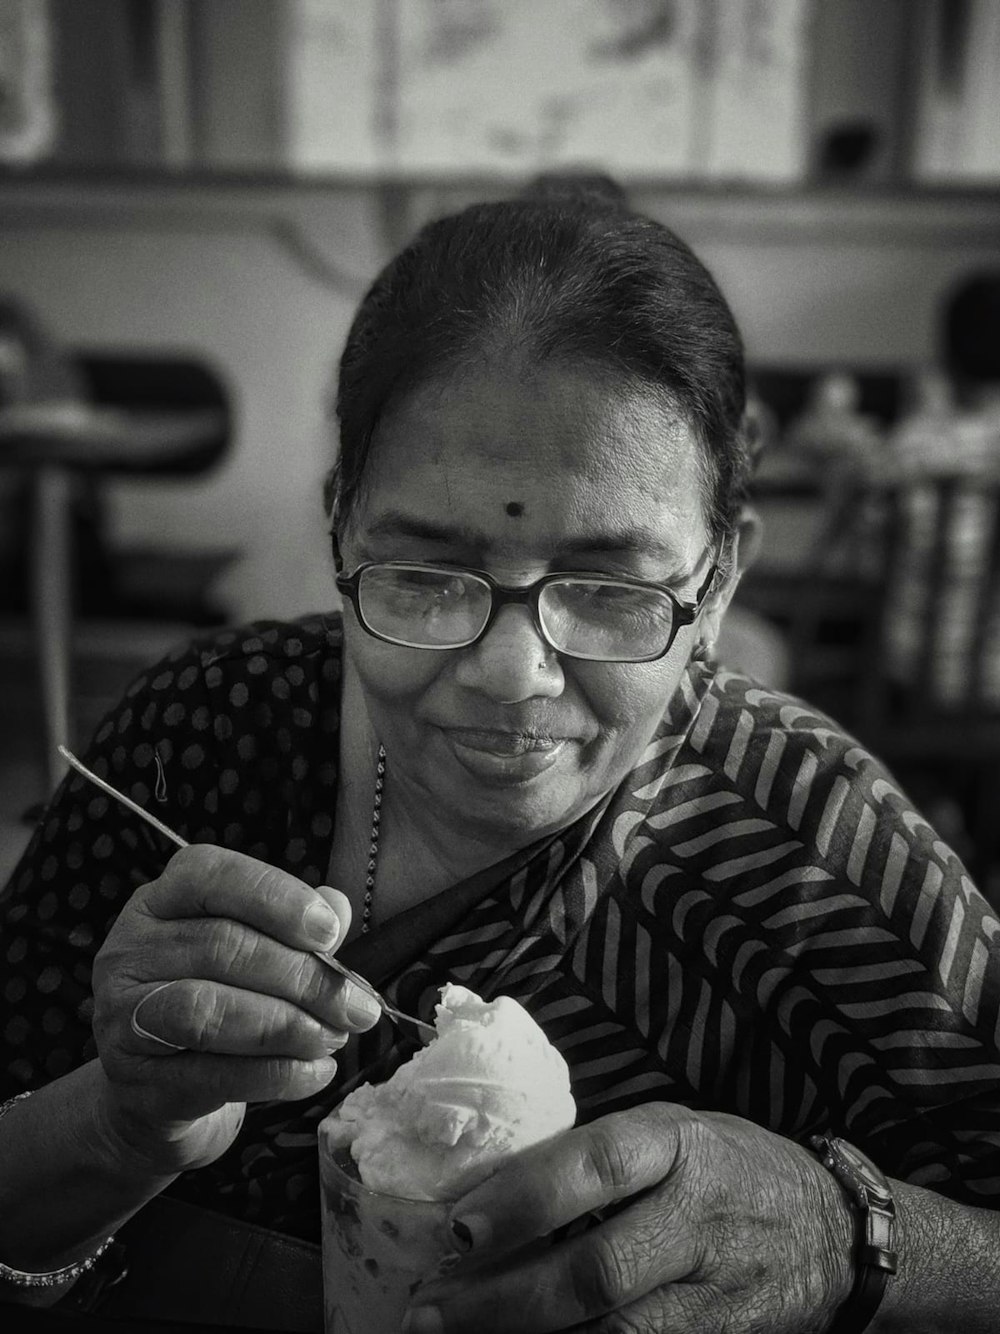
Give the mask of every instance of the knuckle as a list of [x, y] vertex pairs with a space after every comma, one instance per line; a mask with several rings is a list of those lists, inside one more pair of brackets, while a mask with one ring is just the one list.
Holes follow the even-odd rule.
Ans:
[[185, 1045], [194, 1050], [208, 1050], [219, 1038], [225, 1026], [228, 1013], [231, 1007], [227, 995], [208, 983], [195, 979], [184, 979], [176, 982], [169, 992], [170, 1028], [184, 1033]]
[[206, 843], [190, 845], [177, 851], [168, 863], [163, 877], [182, 886], [202, 911], [209, 913], [212, 903], [222, 899], [227, 902], [256, 894], [258, 884], [266, 879], [273, 869], [253, 858], [220, 846]]
[[208, 962], [218, 976], [241, 974], [252, 971], [259, 952], [260, 939], [240, 922], [226, 918], [212, 918], [205, 924], [204, 931]]
[[286, 968], [286, 974], [283, 980], [288, 995], [297, 1003], [311, 1010], [317, 1010], [329, 993], [329, 986], [326, 969], [308, 953], [304, 951], [289, 951]]
[[[736, 1326], [729, 1323], [727, 1314], [722, 1312], [714, 1290], [686, 1284], [658, 1285], [619, 1307], [609, 1310], [586, 1325], [589, 1334], [683, 1334], [711, 1330], [713, 1334], [735, 1334]], [[766, 1319], [759, 1325], [753, 1325], [753, 1329], [770, 1330], [771, 1326]], [[745, 1324], [738, 1327], [745, 1330]]]
[[[711, 1327], [721, 1334], [735, 1334], [746, 1327], [746, 1319], [750, 1312], [741, 1308], [742, 1303], [734, 1301], [732, 1296], [721, 1291], [713, 1285], [683, 1284], [675, 1287], [678, 1313], [684, 1322], [683, 1328], [700, 1328], [712, 1321]], [[761, 1325], [751, 1324], [751, 1328], [763, 1328], [775, 1313], [768, 1308], [759, 1312], [762, 1321]]]
[[262, 861], [250, 858], [242, 858], [240, 879], [248, 895], [259, 902], [266, 902], [270, 906], [283, 910], [287, 907], [289, 897], [305, 888], [302, 882], [289, 873]]
[[337, 1069], [336, 1061], [331, 1058], [312, 1061], [302, 1059], [277, 1058], [265, 1060], [261, 1083], [270, 1091], [268, 1096], [273, 1097], [281, 1096], [287, 1098], [305, 1097], [315, 1093], [327, 1085], [333, 1077]]
[[213, 844], [189, 844], [174, 852], [167, 863], [161, 877], [171, 880], [178, 879], [185, 881], [203, 881], [217, 873], [224, 864], [227, 851]]
[[596, 1122], [591, 1127], [586, 1143], [586, 1152], [590, 1169], [602, 1187], [616, 1200], [633, 1192], [636, 1163], [625, 1138], [614, 1133], [612, 1127]]
[[295, 1051], [309, 1035], [305, 1028], [305, 1017], [292, 1006], [282, 1001], [263, 1008], [258, 1016], [252, 1032], [249, 1036], [251, 1043], [263, 1053], [276, 1048]]
[[574, 1267], [573, 1280], [575, 1295], [581, 1311], [590, 1313], [614, 1311], [625, 1303], [631, 1291], [631, 1268], [620, 1248], [599, 1233], [594, 1237], [593, 1244]]

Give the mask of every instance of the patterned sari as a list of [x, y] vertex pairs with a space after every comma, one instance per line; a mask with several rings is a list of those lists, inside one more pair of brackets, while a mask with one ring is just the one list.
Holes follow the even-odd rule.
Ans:
[[[704, 664], [691, 664], [639, 764], [601, 804], [567, 829], [448, 890], [344, 948], [343, 959], [373, 979], [401, 1009], [430, 1018], [440, 985], [451, 979], [489, 997], [509, 993], [524, 1003], [568, 1060], [581, 1122], [656, 1098], [741, 1115], [795, 1139], [832, 1129], [866, 1149], [887, 1173], [989, 1208], [1000, 1193], [1000, 925], [952, 852], [939, 841], [877, 762], [848, 736], [800, 702]], [[333, 617], [291, 624], [262, 623], [186, 646], [136, 681], [96, 734], [88, 762], [191, 841], [219, 843], [281, 866], [314, 886], [324, 882], [332, 839], [340, 701], [340, 626]], [[58, 792], [0, 903], [7, 998], [3, 1096], [44, 1082], [92, 1056], [90, 970], [94, 953], [131, 891], [157, 874], [172, 851], [158, 836], [74, 775]], [[357, 1082], [383, 1078], [417, 1046], [414, 1035], [385, 1021], [340, 1052], [338, 1076], [317, 1099], [252, 1105], [237, 1141], [214, 1165], [180, 1178], [170, 1190], [181, 1198], [313, 1241], [319, 1236], [316, 1123]]]

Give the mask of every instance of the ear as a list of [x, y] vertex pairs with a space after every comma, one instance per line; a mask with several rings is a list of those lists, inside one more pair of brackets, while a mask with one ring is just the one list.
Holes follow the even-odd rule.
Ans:
[[343, 570], [344, 564], [341, 552], [338, 530], [335, 526], [330, 529], [331, 546], [335, 571], [339, 575]]
[[709, 650], [718, 637], [722, 620], [743, 575], [757, 557], [762, 543], [763, 526], [758, 513], [753, 506], [746, 504], [741, 509], [735, 532], [729, 543], [726, 575], [716, 583], [705, 603], [698, 622], [698, 644], [702, 650]]

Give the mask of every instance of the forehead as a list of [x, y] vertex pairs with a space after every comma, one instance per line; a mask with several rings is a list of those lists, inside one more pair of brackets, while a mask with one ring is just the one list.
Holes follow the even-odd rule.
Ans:
[[573, 541], [615, 530], [648, 531], [658, 546], [666, 539], [681, 552], [706, 540], [699, 448], [691, 428], [666, 397], [651, 389], [611, 386], [605, 377], [585, 369], [550, 365], [528, 367], [505, 361], [463, 372], [413, 391], [384, 416], [374, 439], [359, 506], [361, 527], [379, 523], [382, 513], [411, 512], [417, 517], [507, 534], [515, 527], [522, 541]]

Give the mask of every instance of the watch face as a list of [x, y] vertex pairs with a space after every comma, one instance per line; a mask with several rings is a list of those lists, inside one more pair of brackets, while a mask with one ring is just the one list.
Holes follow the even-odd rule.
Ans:
[[846, 1141], [836, 1136], [829, 1140], [830, 1150], [839, 1166], [870, 1192], [876, 1200], [892, 1198], [887, 1179], [870, 1160]]

